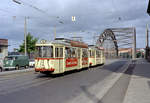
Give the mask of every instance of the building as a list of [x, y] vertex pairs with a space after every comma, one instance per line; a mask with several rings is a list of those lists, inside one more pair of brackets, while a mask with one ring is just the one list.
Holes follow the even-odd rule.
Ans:
[[8, 40], [6, 39], [0, 39], [0, 58], [2, 59], [6, 56], [8, 55]]
[[[119, 48], [119, 56], [123, 58], [131, 58], [132, 56], [132, 48]], [[136, 51], [136, 57], [139, 58], [143, 58], [145, 54], [145, 49], [143, 48], [137, 48]]]
[[119, 48], [119, 54], [118, 52], [119, 56], [119, 57], [126, 58], [131, 58], [132, 54], [132, 48]]

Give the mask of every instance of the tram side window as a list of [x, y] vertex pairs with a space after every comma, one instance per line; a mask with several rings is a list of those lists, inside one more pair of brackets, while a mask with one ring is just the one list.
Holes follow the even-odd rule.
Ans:
[[68, 58], [73, 58], [77, 57], [76, 48], [70, 48], [66, 47], [65, 50], [65, 57]]
[[51, 46], [37, 46], [36, 49], [36, 56], [39, 57], [53, 57], [53, 47]]
[[66, 47], [65, 50], [65, 58], [70, 58], [71, 56], [71, 52], [70, 48]]
[[53, 47], [51, 46], [46, 46], [48, 47], [44, 46], [43, 49], [43, 57], [53, 57]]
[[88, 57], [88, 53], [87, 49], [82, 49], [82, 57]]
[[60, 48], [60, 57], [63, 57], [63, 48]]
[[78, 48], [78, 58], [80, 58], [81, 49]]
[[100, 51], [97, 50], [96, 53], [96, 57], [100, 57], [101, 56]]
[[76, 54], [76, 49], [75, 48], [71, 48], [71, 57], [73, 58], [77, 57]]
[[55, 57], [59, 57], [59, 48], [55, 48]]
[[35, 51], [36, 57], [42, 57], [42, 47], [36, 47], [36, 51], [35, 49], [36, 53]]
[[58, 57], [63, 57], [63, 48], [55, 48], [55, 55], [56, 59]]
[[90, 57], [94, 57], [94, 51], [90, 50]]

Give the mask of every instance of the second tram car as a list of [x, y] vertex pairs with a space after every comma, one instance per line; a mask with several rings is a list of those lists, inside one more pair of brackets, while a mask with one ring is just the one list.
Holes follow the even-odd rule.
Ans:
[[40, 72], [46, 74], [58, 74], [77, 69], [79, 69], [77, 70], [91, 66], [94, 66], [100, 64], [104, 64], [105, 60], [104, 58], [104, 54], [102, 49], [94, 48], [96, 47], [89, 48], [87, 44], [84, 43], [79, 41], [75, 41], [67, 39], [61, 38], [56, 38], [56, 40], [52, 42], [48, 42], [44, 40], [43, 40], [39, 43], [36, 44], [36, 53], [35, 66], [35, 70], [36, 72]]
[[104, 64], [105, 63], [104, 50], [103, 48], [97, 48], [94, 46], [89, 46], [89, 58], [88, 56], [89, 60], [89, 66], [95, 66], [100, 64]]

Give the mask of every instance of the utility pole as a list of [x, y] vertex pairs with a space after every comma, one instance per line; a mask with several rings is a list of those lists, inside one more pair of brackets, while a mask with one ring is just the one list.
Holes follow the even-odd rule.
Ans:
[[54, 41], [56, 38], [56, 26], [54, 26]]
[[[75, 22], [76, 21], [76, 17], [74, 16], [72, 16], [72, 22]], [[76, 33], [74, 33], [74, 41], [76, 37]]]
[[147, 59], [149, 55], [148, 51], [149, 53], [149, 31], [148, 27], [149, 28], [147, 23], [146, 32], [146, 46], [145, 59]]
[[146, 47], [149, 47], [149, 32], [148, 25], [147, 23], [146, 34]]
[[132, 55], [132, 59], [135, 60], [136, 58], [136, 30], [137, 29], [133, 28], [133, 42]]
[[25, 49], [24, 53], [26, 54], [24, 54], [26, 57], [27, 53], [27, 48], [26, 41], [27, 29], [27, 20], [26, 22], [27, 17], [25, 17], [24, 28], [24, 45]]

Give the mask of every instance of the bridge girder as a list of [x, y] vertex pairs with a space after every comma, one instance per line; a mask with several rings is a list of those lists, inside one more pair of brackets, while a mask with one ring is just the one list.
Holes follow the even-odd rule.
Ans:
[[103, 30], [105, 31], [100, 35], [98, 40], [97, 41], [96, 45], [102, 47], [105, 40], [107, 40], [107, 38], [111, 37], [112, 40], [114, 44], [116, 52], [117, 57], [118, 55], [118, 46], [116, 37], [114, 33], [111, 29], [105, 29], [107, 30]]

